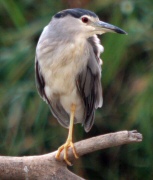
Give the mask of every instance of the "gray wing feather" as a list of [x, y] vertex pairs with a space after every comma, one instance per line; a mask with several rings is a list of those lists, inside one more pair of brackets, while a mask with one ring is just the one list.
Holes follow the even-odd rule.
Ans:
[[35, 61], [35, 75], [36, 85], [39, 93], [42, 98], [44, 98], [44, 89], [45, 83], [43, 78], [40, 72], [40, 69], [37, 59]]
[[45, 81], [41, 72], [41, 71], [37, 57], [36, 56], [35, 63], [35, 73], [36, 85], [39, 93], [42, 98], [49, 104], [50, 108], [50, 109], [52, 113], [57, 119], [60, 124], [66, 128], [68, 128], [69, 124], [69, 116], [67, 112], [65, 111], [60, 103], [58, 98], [56, 96], [53, 101], [48, 97], [47, 96], [45, 92]]
[[79, 91], [84, 103], [85, 109], [85, 118], [83, 123], [85, 131], [87, 132], [90, 131], [90, 130], [93, 125], [94, 121], [95, 111], [97, 108], [102, 106], [102, 96], [101, 77], [101, 67], [99, 63], [98, 55], [98, 48], [95, 43], [94, 40], [94, 36], [93, 38], [89, 38], [88, 41], [90, 43], [92, 47], [92, 51], [88, 60], [88, 63], [85, 69], [84, 68], [80, 74], [79, 74], [76, 82], [78, 90]]

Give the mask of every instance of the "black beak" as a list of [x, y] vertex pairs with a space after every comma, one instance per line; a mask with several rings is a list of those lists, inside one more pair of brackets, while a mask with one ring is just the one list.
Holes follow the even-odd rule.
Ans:
[[126, 34], [127, 36], [127, 32], [126, 32], [118, 27], [110, 24], [108, 23], [102, 22], [104, 21], [99, 21], [97, 25], [98, 29], [104, 32], [115, 32], [121, 34]]

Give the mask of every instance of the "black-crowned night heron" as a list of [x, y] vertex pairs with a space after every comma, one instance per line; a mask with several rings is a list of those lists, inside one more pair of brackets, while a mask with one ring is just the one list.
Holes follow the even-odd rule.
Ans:
[[86, 10], [77, 8], [75, 9], [69, 9], [59, 12], [55, 15], [53, 17], [49, 24], [45, 27], [41, 35], [36, 49], [35, 68], [37, 87], [40, 95], [49, 105], [52, 113], [57, 119], [60, 124], [66, 128], [69, 128], [68, 137], [65, 144], [60, 147], [55, 157], [59, 159], [61, 151], [64, 150], [64, 159], [68, 165], [72, 165], [68, 159], [67, 154], [68, 147], [72, 147], [73, 153], [76, 158], [78, 157], [73, 144], [72, 138], [73, 128], [73, 124], [78, 123], [82, 123], [86, 132], [90, 130], [94, 122], [95, 109], [102, 106], [103, 101], [102, 97], [101, 76], [101, 67], [102, 61], [100, 58], [100, 53], [103, 52], [103, 48], [96, 34], [102, 34], [106, 32], [114, 32], [122, 34], [126, 34], [126, 32], [117, 27], [99, 20], [98, 16], [93, 12]]

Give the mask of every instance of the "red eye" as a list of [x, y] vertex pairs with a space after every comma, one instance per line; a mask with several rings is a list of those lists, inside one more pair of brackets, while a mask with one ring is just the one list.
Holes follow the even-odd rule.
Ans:
[[87, 23], [88, 22], [88, 18], [87, 17], [83, 17], [82, 20], [82, 22]]

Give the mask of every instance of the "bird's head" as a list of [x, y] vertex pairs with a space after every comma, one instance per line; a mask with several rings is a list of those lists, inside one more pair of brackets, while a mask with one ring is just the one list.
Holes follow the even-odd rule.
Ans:
[[123, 34], [127, 34], [125, 31], [115, 26], [99, 20], [98, 16], [95, 13], [88, 10], [76, 8], [72, 9], [69, 9], [59, 12], [53, 17], [52, 21], [53, 25], [54, 23], [55, 31], [59, 31], [59, 33], [63, 33], [63, 35], [70, 35], [74, 36], [76, 33], [76, 35], [80, 35], [82, 37], [87, 37], [87, 38], [94, 35], [95, 34], [102, 34], [108, 32], [113, 32]]

